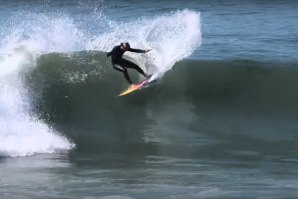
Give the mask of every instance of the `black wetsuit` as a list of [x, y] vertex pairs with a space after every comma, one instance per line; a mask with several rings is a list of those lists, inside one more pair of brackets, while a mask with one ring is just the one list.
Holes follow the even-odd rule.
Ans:
[[126, 50], [122, 49], [120, 45], [119, 46], [115, 46], [111, 52], [107, 53], [107, 57], [110, 57], [108, 56], [112, 55], [112, 60], [113, 68], [119, 71], [123, 72], [126, 79], [131, 85], [132, 83], [132, 82], [128, 74], [127, 69], [128, 68], [133, 68], [135, 69], [144, 76], [146, 77], [146, 75], [144, 72], [138, 65], [134, 64], [134, 63], [122, 58], [123, 54], [127, 51], [139, 53], [146, 53], [146, 51], [145, 50], [135, 49], [130, 48]]

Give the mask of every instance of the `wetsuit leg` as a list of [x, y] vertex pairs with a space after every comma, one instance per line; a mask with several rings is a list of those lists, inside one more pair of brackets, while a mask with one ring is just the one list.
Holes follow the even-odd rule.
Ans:
[[117, 64], [113, 64], [113, 68], [116, 70], [120, 71], [121, 73], [122, 71], [127, 81], [131, 84], [133, 84], [129, 76], [126, 68], [122, 67], [121, 66]]
[[132, 62], [129, 61], [125, 59], [121, 59], [120, 63], [121, 65], [122, 66], [127, 68], [131, 68], [135, 69], [141, 74], [145, 77], [147, 77], [147, 76], [143, 70], [137, 65]]

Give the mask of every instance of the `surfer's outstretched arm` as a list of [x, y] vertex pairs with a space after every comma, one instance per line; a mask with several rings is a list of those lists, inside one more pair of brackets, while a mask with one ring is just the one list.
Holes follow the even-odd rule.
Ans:
[[116, 52], [118, 46], [115, 46], [111, 51], [107, 53], [107, 57], [111, 56], [112, 55]]
[[111, 56], [113, 53], [115, 48], [114, 48], [109, 52], [107, 53], [107, 57]]
[[106, 54], [108, 58], [112, 53], [112, 51], [111, 51]]
[[146, 53], [150, 51], [150, 49], [143, 50], [139, 49], [137, 49], [129, 48], [127, 51], [139, 53]]

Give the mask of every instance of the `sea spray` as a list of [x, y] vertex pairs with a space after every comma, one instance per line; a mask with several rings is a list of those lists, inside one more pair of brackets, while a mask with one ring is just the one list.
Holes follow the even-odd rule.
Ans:
[[96, 36], [96, 38], [86, 45], [86, 49], [91, 50], [95, 50], [110, 51], [115, 45], [119, 45], [121, 42], [126, 41], [130, 42], [132, 47], [135, 48], [152, 49], [152, 52], [142, 55], [129, 52], [125, 54], [131, 57], [147, 71], [147, 73], [155, 75], [152, 79], [160, 77], [167, 71], [171, 69], [176, 62], [190, 55], [202, 42], [200, 17], [200, 13], [192, 11], [185, 9], [187, 10], [173, 12], [169, 14], [160, 15], [153, 18], [142, 18], [134, 21], [122, 22], [110, 22], [113, 24], [107, 33]]

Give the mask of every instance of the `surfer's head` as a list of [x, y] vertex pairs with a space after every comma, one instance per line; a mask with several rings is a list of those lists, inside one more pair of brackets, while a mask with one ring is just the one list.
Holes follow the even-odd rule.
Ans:
[[126, 50], [130, 48], [130, 44], [127, 42], [122, 42], [121, 44], [122, 48]]

